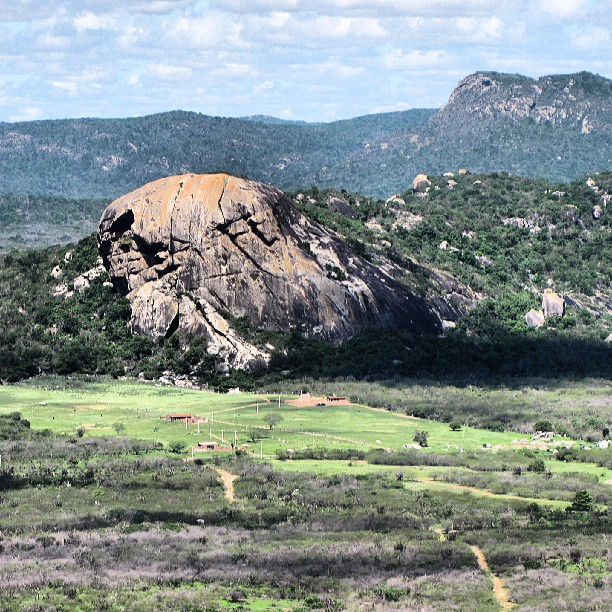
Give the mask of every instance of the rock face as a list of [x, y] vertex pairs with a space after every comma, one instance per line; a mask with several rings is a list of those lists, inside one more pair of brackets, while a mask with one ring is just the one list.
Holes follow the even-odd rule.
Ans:
[[100, 221], [98, 239], [103, 262], [116, 289], [132, 302], [132, 328], [153, 337], [168, 336], [178, 331], [207, 337], [209, 352], [219, 354], [233, 367], [246, 367], [267, 359], [266, 353], [245, 341], [231, 327], [231, 317], [246, 317], [255, 327], [287, 331], [296, 329], [307, 336], [336, 341], [346, 340], [365, 326], [399, 326], [419, 332], [439, 333], [442, 329], [440, 318], [428, 304], [386, 273], [354, 254], [338, 236], [302, 215], [280, 191], [268, 185], [223, 174], [203, 175], [191, 174], [160, 179], [118, 199], [106, 209]]
[[333, 211], [341, 214], [351, 219], [355, 219], [355, 214], [349, 202], [345, 198], [338, 195], [330, 194], [327, 199], [327, 205], [329, 209]]
[[548, 318], [552, 316], [563, 316], [565, 311], [565, 301], [563, 297], [550, 289], [546, 289], [543, 296], [542, 307], [544, 313], [544, 317]]
[[532, 308], [525, 316], [526, 324], [531, 327], [538, 328], [544, 325], [545, 319], [543, 313]]
[[427, 175], [423, 174], [418, 174], [413, 180], [413, 191], [419, 193], [424, 193], [431, 184], [429, 180]]
[[[553, 126], [569, 126], [583, 134], [610, 130], [606, 123], [606, 116], [610, 111], [610, 81], [588, 73], [547, 76], [534, 79], [518, 75], [480, 72], [468, 76], [460, 82], [452, 93], [447, 104], [440, 114], [442, 119], [458, 110], [464, 114], [470, 114], [483, 120], [493, 117], [515, 120], [529, 118], [537, 124], [545, 124]], [[593, 94], [601, 99], [601, 104], [594, 103], [591, 98]]]

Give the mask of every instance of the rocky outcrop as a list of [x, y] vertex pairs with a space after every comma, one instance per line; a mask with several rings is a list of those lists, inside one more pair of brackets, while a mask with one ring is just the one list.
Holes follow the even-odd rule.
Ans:
[[542, 302], [542, 308], [545, 318], [549, 318], [552, 316], [563, 316], [565, 311], [565, 301], [563, 297], [551, 289], [545, 289]]
[[[440, 119], [444, 121], [446, 116], [458, 112], [471, 115], [484, 121], [494, 118], [499, 118], [520, 121], [529, 118], [536, 124], [571, 127], [584, 135], [610, 129], [606, 124], [606, 115], [610, 110], [610, 81], [588, 73], [548, 76], [532, 79], [524, 76], [490, 72], [472, 74], [461, 81], [452, 93], [447, 104], [440, 113]], [[593, 96], [601, 99], [602, 104], [593, 104]]]
[[416, 193], [425, 193], [431, 185], [427, 175], [423, 174], [418, 174], [413, 180], [413, 191]]
[[527, 325], [531, 327], [538, 328], [543, 326], [545, 322], [545, 318], [543, 313], [532, 308], [525, 316], [525, 320]]
[[327, 207], [331, 210], [351, 219], [355, 219], [355, 214], [353, 209], [350, 204], [345, 198], [333, 193], [328, 196], [327, 201]]
[[515, 227], [521, 229], [528, 229], [533, 227], [533, 222], [524, 218], [520, 217], [512, 217], [503, 219], [502, 220], [503, 225]]
[[180, 330], [186, 335], [205, 335], [209, 352], [218, 354], [233, 367], [245, 367], [267, 360], [266, 352], [244, 340], [232, 327], [232, 317], [245, 317], [254, 327], [286, 331], [297, 330], [307, 336], [336, 341], [345, 340], [366, 326], [399, 326], [419, 332], [441, 333], [442, 323], [434, 308], [392, 277], [393, 269], [386, 273], [357, 255], [335, 234], [303, 216], [281, 192], [268, 185], [223, 174], [203, 175], [190, 174], [158, 180], [118, 199], [106, 209], [100, 221], [98, 239], [103, 262], [116, 289], [132, 302], [132, 328], [153, 337], [169, 336]]

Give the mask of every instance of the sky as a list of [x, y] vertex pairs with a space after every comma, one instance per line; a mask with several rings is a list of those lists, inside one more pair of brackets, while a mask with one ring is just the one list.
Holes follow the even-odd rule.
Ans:
[[221, 116], [271, 115], [287, 119], [329, 121], [380, 112], [442, 106], [459, 80], [478, 70], [519, 73], [533, 77], [586, 70], [612, 78], [612, 4], [607, 0], [217, 0], [1, 0], [0, 7], [0, 121], [85, 117], [128, 117], [179, 109]]

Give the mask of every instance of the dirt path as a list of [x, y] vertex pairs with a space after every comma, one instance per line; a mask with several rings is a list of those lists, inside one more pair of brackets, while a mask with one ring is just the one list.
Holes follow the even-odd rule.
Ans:
[[419, 420], [418, 418], [413, 416], [391, 411], [384, 408], [378, 408], [366, 405], [360, 404], [350, 404], [354, 406], [367, 409], [372, 411], [381, 412], [397, 417], [406, 419]]
[[451, 488], [459, 490], [471, 492], [485, 496], [489, 496], [500, 499], [507, 499], [528, 502], [545, 503], [556, 503], [555, 500], [551, 500], [538, 498], [528, 498], [510, 494], [499, 494], [486, 490], [470, 486], [457, 484], [449, 482], [436, 480], [430, 477], [421, 477], [415, 479], [419, 482], [436, 485], [442, 488]]
[[512, 603], [509, 598], [509, 591], [504, 585], [503, 580], [494, 574], [490, 569], [487, 561], [481, 549], [475, 545], [471, 545], [470, 548], [477, 560], [480, 569], [490, 577], [493, 584], [493, 590], [495, 598], [502, 609], [507, 610], [512, 609], [516, 604]]
[[[503, 580], [494, 574], [490, 569], [485, 556], [480, 547], [471, 544], [470, 549], [476, 558], [480, 570], [489, 576], [493, 585], [493, 593], [500, 607], [504, 610], [511, 610], [516, 604], [510, 601], [508, 589], [504, 585]], [[436, 528], [430, 527], [432, 531], [439, 535], [439, 539], [442, 543], [448, 539], [442, 528]]]
[[231, 501], [235, 501], [234, 487], [233, 483], [239, 476], [232, 474], [227, 471], [220, 468], [215, 468], [221, 478], [225, 488], [225, 498]]
[[225, 413], [227, 412], [238, 411], [246, 408], [255, 407], [259, 404], [270, 404], [271, 400], [265, 397], [261, 396], [256, 396], [261, 400], [253, 403], [227, 408], [224, 408], [212, 411], [215, 414]]

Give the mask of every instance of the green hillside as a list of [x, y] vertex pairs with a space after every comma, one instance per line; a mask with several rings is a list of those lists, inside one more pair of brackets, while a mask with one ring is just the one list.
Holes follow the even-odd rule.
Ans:
[[90, 119], [43, 121], [0, 125], [0, 192], [50, 194], [76, 198], [91, 197], [113, 198], [160, 177], [189, 172], [212, 172], [222, 170], [232, 174], [247, 174], [252, 178], [272, 183], [282, 188], [303, 187], [306, 177], [364, 148], [368, 143], [378, 141], [404, 129], [418, 129], [436, 112], [425, 108], [408, 111], [369, 116], [326, 124], [305, 124], [216, 117], [179, 111], [131, 119]]
[[310, 123], [284, 121], [269, 117], [224, 118], [179, 111], [128, 119], [79, 119], [0, 124], [0, 192], [50, 194], [78, 198], [113, 198], [160, 177], [189, 172], [226, 172], [268, 182], [288, 191], [312, 186], [342, 188], [381, 197], [406, 188], [410, 177], [421, 171], [436, 174], [464, 166], [475, 172], [507, 172], [559, 181], [571, 181], [586, 173], [605, 170], [611, 167], [612, 81], [587, 72], [530, 79], [524, 76], [482, 72], [473, 74], [460, 82], [443, 109], [420, 109], [371, 115], [329, 123]]
[[[417, 292], [434, 298], [444, 275], [449, 273], [471, 289], [482, 296], [477, 306], [442, 337], [420, 338], [399, 330], [367, 330], [340, 346], [302, 339], [301, 335], [255, 330], [244, 320], [232, 320], [233, 327], [257, 345], [273, 344], [276, 348], [268, 371], [249, 374], [235, 372], [229, 378], [217, 372], [217, 359], [206, 354], [204, 343], [191, 341], [189, 351], [182, 350], [183, 338], [155, 341], [129, 331], [130, 306], [107, 286], [103, 275], [93, 280], [88, 290], [65, 297], [52, 295], [63, 283], [69, 291], [77, 275], [96, 266], [98, 255], [93, 235], [78, 244], [7, 254], [0, 258], [0, 379], [17, 380], [42, 373], [70, 374], [75, 373], [160, 377], [165, 370], [195, 377], [213, 386], [257, 386], [262, 380], [282, 380], [285, 376], [350, 377], [381, 380], [396, 377], [416, 377], [455, 381], [497, 380], [512, 376], [571, 377], [612, 377], [612, 344], [604, 341], [611, 332], [612, 243], [608, 216], [595, 220], [591, 212], [605, 190], [611, 190], [611, 173], [595, 175], [597, 192], [583, 180], [565, 186], [500, 174], [456, 176], [454, 189], [448, 189], [449, 177], [431, 177], [430, 193], [423, 198], [408, 192], [388, 202], [353, 194], [315, 190], [292, 196], [305, 213], [343, 235], [358, 253], [379, 264], [392, 260], [404, 268], [403, 280]], [[551, 285], [566, 296], [566, 316], [550, 319], [542, 329], [529, 328], [524, 321], [527, 310], [540, 308], [542, 291]], [[503, 220], [522, 219], [529, 225], [523, 229]], [[337, 211], [333, 200], [344, 200], [343, 214]], [[63, 270], [61, 280], [50, 273], [57, 265]], [[64, 261], [68, 250], [73, 258]]]
[[85, 235], [95, 230], [102, 211], [109, 204], [108, 200], [74, 199], [65, 198], [60, 196], [24, 195], [0, 194], [0, 253], [17, 249], [40, 248], [56, 244], [68, 243], [77, 241]]

